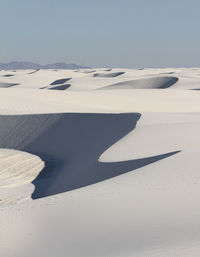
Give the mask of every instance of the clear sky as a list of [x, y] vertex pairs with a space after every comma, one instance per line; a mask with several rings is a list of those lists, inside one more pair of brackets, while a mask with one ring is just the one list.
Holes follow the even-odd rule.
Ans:
[[0, 0], [0, 62], [7, 62], [15, 60], [22, 61], [31, 61], [43, 64], [57, 62], [75, 63], [95, 67], [128, 67], [132, 68], [143, 67], [189, 67], [200, 66], [200, 0], [89, 0]]

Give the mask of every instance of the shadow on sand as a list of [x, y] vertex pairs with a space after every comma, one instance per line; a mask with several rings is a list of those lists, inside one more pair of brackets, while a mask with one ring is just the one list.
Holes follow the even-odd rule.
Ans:
[[139, 113], [121, 114], [95, 114], [66, 113], [62, 114], [19, 115], [11, 116], [0, 116], [0, 148], [12, 148], [28, 152], [37, 155], [45, 161], [45, 168], [33, 182], [35, 189], [32, 195], [33, 199], [44, 197], [64, 192], [86, 186], [117, 176], [171, 156], [179, 152], [172, 152], [156, 156], [145, 158], [127, 161], [108, 163], [99, 162], [98, 159], [102, 153], [121, 138], [134, 129], [141, 115]]
[[106, 86], [99, 89], [96, 90], [113, 89], [165, 89], [171, 87], [176, 83], [177, 83], [179, 79], [176, 77], [170, 77], [164, 76], [162, 77], [144, 78], [140, 79], [125, 81], [124, 81]]
[[52, 87], [48, 87], [49, 90], [64, 90], [68, 89], [71, 85], [72, 84], [63, 84], [65, 85], [61, 85]]
[[63, 84], [68, 81], [72, 79], [70, 78], [63, 78], [65, 79], [60, 79], [56, 80], [49, 85], [56, 85]]

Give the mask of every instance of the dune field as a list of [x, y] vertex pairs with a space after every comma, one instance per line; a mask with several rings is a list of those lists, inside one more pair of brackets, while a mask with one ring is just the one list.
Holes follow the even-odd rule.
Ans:
[[0, 247], [0, 257], [165, 257], [200, 257], [200, 252], [200, 170], [199, 155], [200, 139], [199, 135], [200, 127], [200, 68], [126, 69], [98, 69], [62, 70], [0, 70]]

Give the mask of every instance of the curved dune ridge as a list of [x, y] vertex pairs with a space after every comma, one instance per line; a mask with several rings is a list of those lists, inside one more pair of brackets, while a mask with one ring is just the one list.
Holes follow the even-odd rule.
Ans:
[[87, 186], [129, 172], [168, 157], [178, 152], [172, 152], [150, 157], [128, 161], [104, 163], [97, 161], [102, 153], [121, 138], [134, 129], [141, 115], [139, 113], [121, 114], [111, 114], [63, 113], [59, 114], [20, 115], [0, 116], [0, 148], [10, 148], [28, 152], [40, 157], [45, 163], [45, 168], [33, 182], [35, 190], [32, 196], [33, 199], [39, 198], [64, 192]]
[[11, 149], [0, 149], [0, 187], [9, 187], [17, 185], [17, 186], [23, 184], [32, 182], [37, 176], [44, 167], [44, 163], [39, 157], [29, 153]]
[[93, 77], [97, 77], [108, 78], [112, 78], [125, 74], [125, 72], [114, 72], [112, 73], [97, 73], [93, 74]]
[[55, 90], [65, 90], [69, 88], [70, 86], [71, 88], [71, 84], [64, 84], [62, 85], [53, 86], [49, 86], [41, 87], [40, 89]]
[[64, 79], [60, 79], [56, 80], [49, 85], [56, 85], [63, 84], [68, 81], [72, 79], [70, 78], [62, 78]]
[[4, 82], [0, 82], [0, 88], [7, 88], [19, 85], [19, 83], [12, 83]]
[[82, 71], [82, 73], [88, 74], [96, 72], [96, 70], [85, 70], [87, 71]]
[[160, 73], [160, 75], [167, 74], [171, 75], [175, 73], [176, 72], [163, 72], [165, 73]]
[[27, 74], [33, 74], [39, 71], [41, 69], [37, 69], [33, 71]]
[[99, 89], [163, 89], [168, 88], [174, 85], [179, 79], [176, 77], [170, 77], [164, 76], [166, 77], [158, 77], [142, 79], [133, 80], [125, 81], [117, 83], [101, 88]]

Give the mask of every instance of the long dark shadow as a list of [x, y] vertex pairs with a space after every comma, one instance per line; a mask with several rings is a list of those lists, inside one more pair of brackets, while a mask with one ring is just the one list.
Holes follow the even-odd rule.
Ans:
[[47, 88], [50, 90], [64, 90], [68, 89], [71, 85], [72, 84], [65, 84], [61, 85]]
[[49, 85], [56, 85], [63, 84], [68, 81], [72, 79], [70, 78], [62, 78], [64, 79], [60, 79], [56, 80]]
[[99, 77], [108, 78], [112, 78], [125, 74], [125, 72], [114, 72], [112, 73], [97, 73], [93, 74], [93, 77]]
[[39, 71], [41, 69], [37, 69], [33, 71], [26, 74], [33, 74]]
[[168, 157], [179, 152], [173, 152], [151, 157], [121, 162], [108, 163], [104, 163], [97, 161], [102, 153], [121, 138], [134, 129], [141, 115], [139, 113], [119, 114], [95, 114], [66, 113], [62, 114], [19, 115], [11, 116], [0, 116], [0, 148], [9, 148], [21, 150], [34, 154], [42, 158], [45, 162], [45, 167], [36, 179], [32, 182], [35, 186], [35, 190], [32, 195], [33, 199], [44, 197], [64, 192], [86, 186], [123, 174]]

